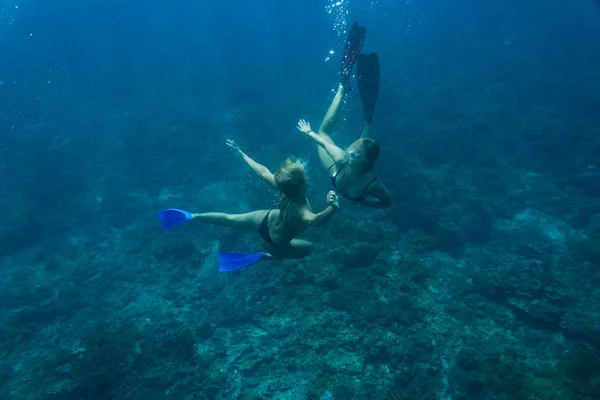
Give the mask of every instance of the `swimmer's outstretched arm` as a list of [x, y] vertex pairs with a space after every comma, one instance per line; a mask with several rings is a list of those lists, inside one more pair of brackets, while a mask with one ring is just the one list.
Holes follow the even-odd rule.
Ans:
[[303, 218], [305, 222], [308, 226], [315, 227], [320, 227], [325, 225], [330, 220], [333, 215], [339, 208], [339, 199], [334, 191], [329, 191], [327, 195], [327, 201], [328, 205], [326, 209], [319, 213], [314, 213], [308, 209], [304, 211]]
[[318, 145], [322, 147], [334, 161], [336, 163], [340, 163], [344, 161], [346, 157], [345, 151], [340, 148], [331, 142], [324, 140], [322, 136], [313, 132], [309, 123], [302, 119], [298, 123], [297, 129], [302, 132], [316, 141]]
[[232, 140], [226, 140], [226, 145], [232, 149], [236, 154], [242, 158], [259, 177], [259, 178], [268, 183], [273, 187], [277, 188], [275, 182], [274, 177], [271, 171], [266, 167], [260, 164], [255, 161], [242, 151], [236, 143]]

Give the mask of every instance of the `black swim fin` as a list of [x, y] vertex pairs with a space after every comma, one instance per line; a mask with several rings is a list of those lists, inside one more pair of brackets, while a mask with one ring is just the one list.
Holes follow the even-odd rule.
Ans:
[[346, 91], [351, 91], [350, 76], [351, 78], [352, 69], [358, 57], [364, 43], [366, 32], [366, 28], [359, 26], [357, 22], [354, 22], [348, 35], [345, 46], [345, 50], [341, 62], [341, 82]]
[[380, 82], [380, 68], [379, 57], [377, 53], [372, 53], [367, 55], [361, 54], [358, 56], [357, 65], [358, 84], [363, 107], [364, 117], [367, 123], [371, 123], [373, 116], [378, 95]]

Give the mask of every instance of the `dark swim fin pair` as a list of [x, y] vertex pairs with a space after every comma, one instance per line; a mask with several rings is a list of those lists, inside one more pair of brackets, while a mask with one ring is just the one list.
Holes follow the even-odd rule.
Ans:
[[346, 92], [351, 91], [350, 79], [353, 67], [356, 62], [357, 66], [357, 71], [359, 91], [363, 105], [363, 109], [364, 117], [367, 123], [371, 123], [373, 116], [378, 95], [380, 82], [380, 70], [379, 57], [377, 53], [373, 53], [366, 55], [360, 53], [364, 43], [366, 32], [366, 28], [359, 26], [357, 22], [354, 22], [346, 40], [345, 51], [341, 61], [341, 82]]
[[[228, 272], [240, 269], [257, 263], [267, 256], [267, 253], [261, 252], [255, 253], [218, 253], [220, 263], [219, 268], [219, 272]], [[178, 209], [166, 209], [157, 212], [157, 214], [161, 220], [163, 229], [169, 229], [183, 224], [188, 221], [193, 219], [192, 214], [184, 210]]]

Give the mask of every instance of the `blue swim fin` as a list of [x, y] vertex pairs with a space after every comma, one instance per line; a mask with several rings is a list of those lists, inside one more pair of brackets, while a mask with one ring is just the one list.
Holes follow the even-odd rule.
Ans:
[[193, 219], [192, 214], [186, 211], [178, 209], [166, 209], [157, 212], [157, 214], [161, 220], [163, 229], [167, 229], [183, 224], [189, 220]]
[[217, 253], [220, 261], [219, 272], [228, 272], [240, 269], [257, 263], [263, 259], [267, 254], [263, 252], [259, 252], [255, 253], [242, 254], [238, 253]]

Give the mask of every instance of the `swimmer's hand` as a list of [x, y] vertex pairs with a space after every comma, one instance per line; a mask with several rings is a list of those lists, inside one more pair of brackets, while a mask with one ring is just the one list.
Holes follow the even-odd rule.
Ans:
[[327, 197], [327, 201], [328, 205], [332, 206], [333, 208], [338, 209], [339, 207], [339, 199], [335, 191], [332, 190], [328, 192]]
[[259, 176], [259, 178], [268, 183], [275, 188], [277, 188], [274, 178], [273, 174], [263, 165], [255, 161], [241, 150], [235, 141], [228, 139], [226, 141], [226, 145], [245, 161], [248, 166]]
[[322, 148], [326, 151], [328, 155], [332, 158], [335, 163], [341, 163], [346, 159], [346, 155], [345, 151], [336, 146], [331, 140], [325, 140], [323, 136], [312, 131], [311, 127], [309, 123], [303, 119], [300, 119], [296, 128], [307, 136], [311, 138]]
[[309, 123], [303, 119], [300, 119], [297, 126], [297, 129], [302, 132], [306, 134], [309, 134], [312, 130], [310, 124], [311, 123]]
[[237, 154], [237, 155], [242, 156], [244, 155], [243, 151], [242, 151], [234, 140], [228, 139], [226, 141], [226, 145]]

